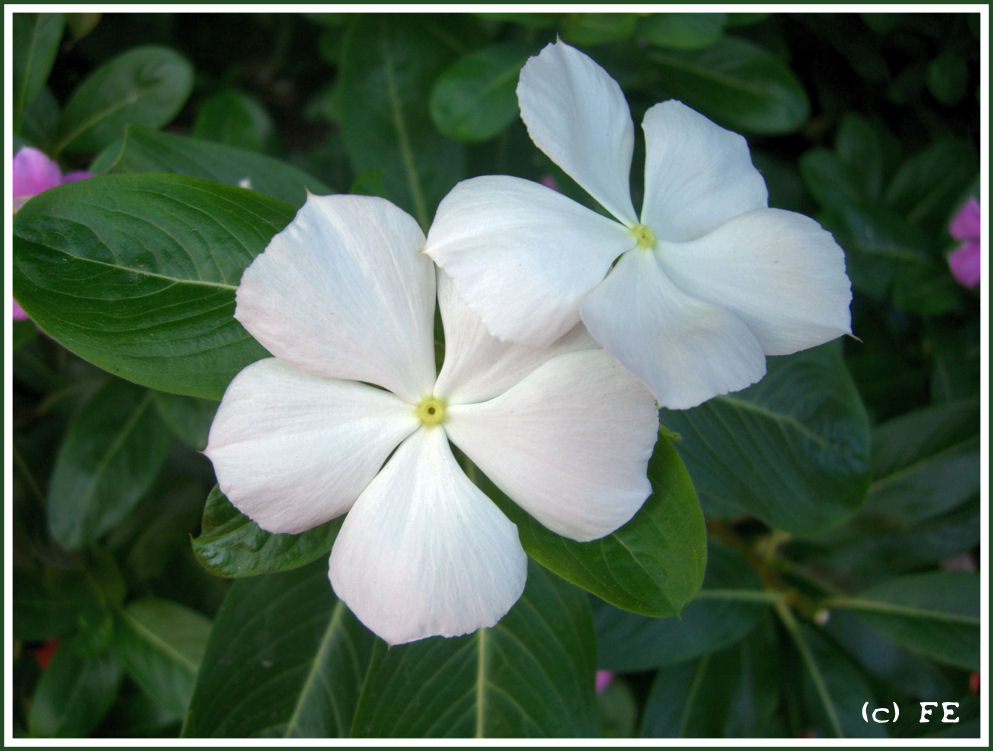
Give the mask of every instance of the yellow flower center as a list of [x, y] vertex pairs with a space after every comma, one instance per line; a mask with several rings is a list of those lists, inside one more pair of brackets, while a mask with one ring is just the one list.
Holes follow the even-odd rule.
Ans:
[[629, 233], [634, 237], [638, 248], [645, 250], [649, 250], [654, 249], [656, 242], [655, 236], [651, 229], [645, 225], [641, 224], [636, 224], [629, 229]]
[[415, 408], [415, 414], [424, 427], [433, 427], [444, 422], [446, 415], [446, 404], [444, 400], [433, 396], [429, 396], [422, 399]]

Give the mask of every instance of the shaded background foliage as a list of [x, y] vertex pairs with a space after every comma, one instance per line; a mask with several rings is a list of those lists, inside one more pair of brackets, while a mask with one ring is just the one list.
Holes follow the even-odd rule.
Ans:
[[[979, 397], [979, 293], [958, 286], [947, 270], [948, 221], [968, 196], [979, 196], [979, 14], [491, 14], [486, 15], [164, 14], [17, 15], [14, 20], [14, 146], [34, 145], [69, 167], [101, 175], [30, 200], [15, 219], [14, 294], [51, 338], [26, 321], [14, 325], [13, 508], [15, 734], [36, 736], [317, 735], [976, 736], [979, 731]], [[331, 596], [324, 563], [339, 521], [298, 536], [267, 535], [226, 503], [200, 450], [226, 380], [262, 352], [230, 318], [237, 275], [311, 191], [383, 194], [427, 225], [440, 198], [461, 178], [491, 172], [554, 181], [582, 203], [590, 200], [531, 144], [517, 115], [514, 87], [521, 64], [557, 35], [590, 53], [623, 86], [636, 122], [653, 103], [675, 96], [746, 138], [770, 189], [770, 204], [816, 216], [843, 245], [854, 289], [852, 338], [789, 357], [771, 358], [765, 381], [683, 412], [667, 411], [651, 474], [656, 493], [634, 524], [594, 547], [576, 547], [517, 517], [532, 563], [524, 599], [494, 630], [387, 650]], [[227, 262], [206, 285], [158, 285], [142, 268], [197, 282], [184, 265], [215, 248]], [[958, 701], [959, 724], [917, 723], [917, 701]], [[177, 253], [161, 257], [149, 226], [122, 224], [121, 210], [167, 225]], [[902, 706], [901, 723], [875, 726], [861, 720], [861, 703]], [[707, 519], [707, 570], [697, 594], [703, 563], [697, 496]], [[593, 668], [616, 671], [614, 683], [594, 698]], [[118, 264], [97, 282], [88, 272], [95, 257]], [[632, 190], [640, 190], [640, 152], [636, 151]]]

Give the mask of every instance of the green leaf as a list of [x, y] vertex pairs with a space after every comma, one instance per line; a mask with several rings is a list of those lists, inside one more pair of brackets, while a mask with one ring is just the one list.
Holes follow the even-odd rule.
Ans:
[[125, 132], [123, 141], [107, 151], [91, 165], [91, 171], [117, 174], [155, 172], [169, 172], [231, 185], [241, 185], [246, 179], [253, 190], [299, 207], [303, 205], [308, 190], [314, 194], [325, 195], [334, 192], [322, 182], [299, 170], [278, 160], [234, 147], [157, 131], [139, 126], [129, 126]]
[[883, 515], [908, 525], [937, 516], [958, 506], [978, 494], [980, 489], [980, 407], [979, 402], [970, 399], [934, 405], [907, 413], [876, 427], [873, 434], [872, 472], [873, 478], [863, 511], [867, 514]]
[[729, 649], [706, 655], [699, 659], [668, 666], [659, 671], [648, 695], [642, 717], [641, 736], [646, 737], [758, 737], [771, 735], [782, 688], [782, 676], [778, 663], [778, 647], [766, 615], [766, 625], [752, 636]]
[[759, 383], [734, 394], [717, 397], [695, 408], [683, 411], [663, 410], [663, 423], [683, 437], [678, 447], [705, 507], [712, 503], [723, 509], [754, 514], [774, 527], [801, 534], [838, 523], [860, 507], [868, 486], [869, 454], [869, 428], [864, 408], [834, 342], [790, 356], [768, 358], [768, 373]]
[[832, 232], [846, 252], [846, 269], [855, 290], [875, 299], [884, 298], [888, 293], [898, 273], [906, 269], [925, 269], [933, 267], [928, 255], [929, 247], [927, 239], [903, 217], [889, 210], [876, 207], [859, 207], [852, 205], [835, 205], [822, 219], [824, 226]]
[[386, 197], [414, 216], [423, 228], [427, 227], [439, 201], [464, 175], [464, 147], [443, 138], [434, 127], [429, 116], [428, 105], [432, 84], [453, 58], [450, 48], [435, 41], [430, 43], [442, 21], [432, 17], [422, 18], [412, 14], [401, 17], [380, 14], [357, 16], [346, 37], [339, 74], [341, 137], [355, 174], [382, 167]]
[[885, 190], [884, 200], [887, 207], [913, 224], [928, 228], [943, 229], [962, 194], [978, 173], [979, 161], [976, 152], [968, 143], [945, 140], [933, 144], [904, 162]]
[[867, 198], [863, 183], [857, 174], [835, 153], [822, 148], [816, 148], [802, 154], [799, 162], [800, 172], [807, 188], [821, 206], [832, 208], [852, 205], [856, 206], [865, 202]]
[[870, 199], [878, 198], [882, 189], [884, 174], [882, 141], [878, 132], [867, 119], [856, 113], [849, 112], [842, 116], [836, 140], [836, 151], [843, 163], [858, 176], [859, 185], [863, 194]]
[[77, 568], [65, 570], [47, 567], [38, 572], [32, 572], [15, 566], [13, 594], [13, 627], [15, 638], [39, 641], [94, 627], [122, 602], [125, 592], [124, 580], [110, 556], [98, 556]]
[[850, 609], [874, 629], [906, 647], [939, 661], [969, 670], [980, 670], [980, 575], [972, 573], [940, 571], [896, 578], [870, 588], [853, 597], [835, 597], [826, 602], [825, 607]]
[[748, 41], [730, 36], [723, 36], [719, 41], [703, 50], [664, 50], [656, 48], [650, 52], [650, 59], [659, 66], [662, 85], [677, 98], [731, 129], [758, 134], [783, 134], [797, 131], [807, 119], [810, 107], [806, 94], [800, 82], [787, 66], [768, 51]]
[[518, 116], [518, 107], [515, 93], [520, 70], [527, 59], [530, 47], [518, 42], [508, 42], [482, 48], [461, 58], [445, 69], [432, 87], [430, 99], [430, 115], [437, 128], [448, 137], [469, 142], [484, 141], [497, 135]]
[[639, 702], [631, 688], [625, 681], [615, 678], [606, 688], [598, 692], [596, 697], [601, 729], [602, 738], [628, 738], [636, 735], [639, 706]]
[[115, 57], [92, 73], [76, 90], [63, 111], [60, 122], [60, 141], [55, 151], [94, 152], [121, 138], [126, 125], [135, 124], [156, 128], [168, 124], [183, 106], [193, 87], [193, 69], [185, 59], [171, 49], [155, 46], [146, 46], [132, 49]]
[[219, 399], [231, 378], [247, 364], [267, 354], [233, 318], [235, 290], [243, 270], [292, 217], [293, 207], [254, 192], [179, 176], [150, 174], [99, 177], [58, 187], [33, 198], [16, 214], [14, 222], [14, 294], [29, 315], [52, 337], [91, 363], [132, 381], [163, 391]]
[[153, 597], [147, 597], [128, 604], [119, 615], [114, 650], [126, 671], [159, 706], [179, 718], [184, 714], [190, 699], [211, 626], [210, 620], [201, 614], [177, 603]]
[[574, 13], [567, 15], [562, 25], [562, 35], [570, 44], [591, 46], [627, 40], [631, 38], [634, 34], [637, 23], [637, 15], [630, 13]]
[[13, 18], [12, 41], [12, 90], [13, 114], [15, 122], [15, 131], [23, 113], [44, 87], [57, 55], [65, 24], [65, 13], [14, 13]]
[[486, 478], [479, 478], [481, 487], [517, 526], [522, 545], [530, 556], [556, 574], [620, 608], [651, 616], [666, 616], [678, 614], [697, 592], [703, 579], [706, 557], [706, 537], [702, 514], [692, 483], [672, 445], [664, 438], [660, 438], [649, 466], [649, 475], [654, 492], [630, 521], [615, 532], [600, 539], [585, 543], [575, 542], [549, 531], [505, 496]]
[[338, 518], [299, 534], [277, 534], [264, 531], [253, 521], [239, 512], [215, 486], [209, 495], [204, 509], [200, 535], [192, 540], [192, 546], [198, 560], [206, 569], [219, 576], [244, 577], [284, 571], [297, 568], [329, 553], [344, 517]]
[[638, 27], [638, 35], [654, 46], [672, 49], [702, 49], [715, 43], [722, 37], [727, 15], [723, 13], [654, 13], [642, 19]]
[[160, 417], [176, 437], [186, 446], [197, 451], [203, 451], [206, 446], [209, 430], [218, 406], [218, 401], [182, 396], [160, 392], [153, 392], [153, 401]]
[[118, 524], [134, 507], [151, 485], [164, 463], [171, 444], [171, 436], [164, 430], [152, 403], [152, 392], [117, 380], [108, 383], [89, 399], [71, 424], [59, 449], [47, 496], [47, 509], [50, 529], [54, 538], [65, 548], [71, 550], [89, 545]]
[[333, 595], [327, 573], [326, 559], [290, 572], [234, 582], [218, 614], [208, 642], [183, 731], [184, 737], [341, 737], [348, 732], [372, 648], [374, 638]]
[[115, 699], [121, 676], [120, 666], [111, 654], [83, 657], [76, 653], [70, 644], [63, 644], [57, 651], [48, 668], [42, 675], [32, 699], [28, 721], [31, 735], [35, 737], [56, 737], [67, 738], [88, 736], [97, 726]]
[[271, 117], [262, 104], [255, 98], [243, 92], [235, 90], [229, 90], [209, 98], [200, 106], [192, 133], [193, 137], [256, 152], [272, 151], [276, 143], [276, 135], [275, 126]]
[[822, 631], [811, 626], [796, 623], [784, 604], [779, 612], [799, 652], [804, 667], [803, 698], [817, 735], [827, 737], [886, 737], [885, 725], [863, 722], [861, 714], [863, 703], [868, 701], [870, 707], [880, 707], [868, 678]]
[[639, 672], [679, 662], [722, 649], [746, 637], [756, 626], [775, 598], [774, 594], [765, 592], [747, 559], [741, 554], [711, 540], [708, 550], [707, 571], [702, 590], [678, 617], [654, 619], [623, 611], [604, 604], [594, 604], [594, 614], [599, 646], [599, 667], [620, 672]]
[[954, 105], [965, 96], [969, 77], [969, 70], [966, 60], [951, 50], [947, 48], [927, 65], [926, 80], [928, 89], [939, 102], [946, 105]]
[[583, 593], [531, 563], [523, 597], [494, 627], [457, 638], [432, 638], [392, 648], [377, 640], [351, 730], [352, 736], [389, 738], [404, 737], [579, 737], [598, 734], [594, 689], [595, 655], [593, 628], [587, 600]]
[[58, 121], [60, 114], [59, 105], [51, 91], [48, 87], [43, 87], [31, 103], [23, 112], [19, 125], [21, 136], [36, 147], [45, 152], [49, 151], [57, 136]]

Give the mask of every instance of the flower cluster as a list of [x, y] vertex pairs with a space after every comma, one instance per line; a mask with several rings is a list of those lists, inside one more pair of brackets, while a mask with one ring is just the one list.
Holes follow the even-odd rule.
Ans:
[[[764, 373], [766, 354], [784, 354], [821, 343], [849, 331], [850, 288], [842, 252], [828, 233], [806, 216], [768, 208], [765, 183], [751, 163], [746, 142], [678, 102], [663, 102], [647, 111], [644, 207], [637, 216], [627, 187], [634, 141], [630, 114], [619, 86], [589, 57], [558, 41], [524, 65], [518, 89], [522, 117], [535, 144], [589, 192], [611, 216], [595, 213], [544, 185], [499, 175], [462, 181], [444, 200], [426, 237], [411, 217], [383, 199], [358, 196], [310, 196], [296, 217], [246, 270], [237, 292], [236, 318], [274, 357], [251, 364], [232, 381], [217, 412], [206, 449], [222, 490], [234, 505], [269, 532], [299, 532], [347, 513], [331, 552], [329, 575], [334, 591], [370, 629], [390, 643], [461, 634], [494, 624], [516, 602], [524, 587], [527, 560], [514, 526], [465, 473], [468, 461], [545, 527], [572, 540], [589, 541], [614, 532], [635, 514], [651, 491], [646, 469], [658, 434], [658, 405], [683, 408], [755, 382]], [[436, 372], [434, 322], [436, 299], [444, 332], [444, 360]]]

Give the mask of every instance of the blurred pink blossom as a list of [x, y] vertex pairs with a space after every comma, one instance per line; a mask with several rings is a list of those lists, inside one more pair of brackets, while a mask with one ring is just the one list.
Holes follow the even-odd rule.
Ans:
[[[91, 173], [84, 171], [74, 171], [63, 175], [59, 165], [42, 152], [32, 147], [24, 147], [17, 152], [12, 161], [13, 203], [15, 213], [31, 197], [59, 185], [92, 177]], [[13, 301], [12, 315], [15, 320], [27, 320], [28, 316], [16, 301]]]
[[558, 187], [554, 177], [551, 175], [547, 174], [540, 178], [540, 183], [546, 187], [558, 191]]
[[596, 691], [598, 694], [603, 692], [612, 682], [614, 678], [614, 673], [607, 670], [598, 670], [596, 673]]
[[964, 286], [973, 287], [979, 285], [981, 274], [980, 222], [981, 218], [979, 203], [971, 197], [958, 211], [949, 223], [949, 231], [952, 237], [963, 242], [948, 257], [949, 268], [955, 279]]

